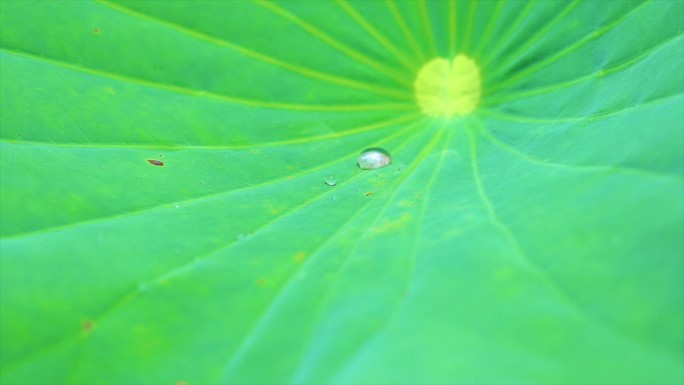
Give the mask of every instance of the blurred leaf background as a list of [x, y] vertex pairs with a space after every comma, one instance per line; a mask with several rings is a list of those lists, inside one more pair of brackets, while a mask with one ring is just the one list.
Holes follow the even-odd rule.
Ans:
[[[30, 1], [0, 1], [0, 290], [0, 383], [5, 384], [322, 384], [667, 384], [684, 382], [684, 154], [684, 2], [672, 0], [628, 1]], [[442, 120], [423, 116], [414, 99], [413, 82], [422, 65], [436, 57], [450, 58], [463, 52], [481, 67], [484, 95], [478, 110], [467, 116]], [[362, 149], [376, 146], [392, 152], [393, 165], [370, 172], [357, 169], [355, 157]], [[334, 175], [337, 186], [323, 183]]]

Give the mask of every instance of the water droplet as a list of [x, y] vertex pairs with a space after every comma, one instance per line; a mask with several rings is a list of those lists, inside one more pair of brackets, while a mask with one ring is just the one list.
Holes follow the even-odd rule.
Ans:
[[337, 183], [337, 181], [335, 177], [333, 176], [327, 176], [324, 180], [326, 185], [331, 186], [335, 186]]
[[358, 166], [362, 169], [375, 169], [383, 167], [389, 165], [391, 162], [391, 157], [389, 153], [385, 150], [380, 148], [370, 148], [365, 150], [358, 156], [357, 160]]

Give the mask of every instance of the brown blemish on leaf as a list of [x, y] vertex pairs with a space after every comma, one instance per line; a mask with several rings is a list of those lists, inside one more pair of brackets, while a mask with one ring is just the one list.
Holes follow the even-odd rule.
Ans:
[[102, 31], [98, 28], [94, 28], [93, 31], [93, 33], [98, 34], [102, 33], [100, 32]]
[[257, 286], [262, 287], [266, 285], [267, 281], [265, 278], [262, 277], [258, 279], [257, 280], [256, 282]]
[[366, 191], [365, 196], [370, 197], [374, 195], [373, 192], [367, 192]]
[[147, 162], [155, 166], [164, 166], [164, 162], [163, 162], [159, 160], [152, 159], [148, 159]]

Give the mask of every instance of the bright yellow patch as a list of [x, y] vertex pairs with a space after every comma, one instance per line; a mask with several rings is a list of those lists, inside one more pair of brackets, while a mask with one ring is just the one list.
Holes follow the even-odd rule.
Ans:
[[422, 111], [427, 115], [437, 117], [448, 117], [465, 115], [474, 111], [480, 102], [481, 96], [481, 77], [479, 69], [473, 60], [464, 55], [458, 55], [451, 61], [444, 58], [436, 58], [424, 65], [418, 73], [414, 84], [417, 101]]

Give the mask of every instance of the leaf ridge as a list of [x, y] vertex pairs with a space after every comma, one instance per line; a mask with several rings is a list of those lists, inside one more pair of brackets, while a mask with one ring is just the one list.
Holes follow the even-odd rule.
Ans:
[[284, 9], [275, 3], [262, 0], [255, 0], [255, 3], [291, 21], [314, 36], [318, 38], [334, 48], [360, 63], [365, 64], [375, 69], [393, 79], [403, 86], [410, 87], [413, 79], [409, 79], [405, 73], [401, 73], [396, 71], [392, 68], [381, 63], [353, 49], [333, 38], [316, 27]]
[[511, 247], [513, 252], [518, 256], [515, 259], [519, 265], [536, 276], [543, 284], [549, 288], [550, 292], [567, 304], [574, 316], [586, 323], [589, 319], [586, 312], [572, 299], [568, 295], [551, 276], [548, 272], [539, 267], [537, 263], [526, 254], [521, 247], [517, 239], [508, 226], [500, 220], [493, 205], [487, 195], [484, 188], [477, 163], [477, 138], [470, 127], [466, 130], [468, 135], [470, 146], [471, 170], [472, 168], [473, 177], [479, 197], [486, 210], [491, 223], [497, 228], [507, 241]]
[[30, 145], [52, 147], [84, 149], [151, 149], [174, 150], [235, 150], [256, 149], [312, 143], [327, 140], [339, 139], [359, 134], [390, 129], [394, 128], [394, 124], [404, 123], [415, 119], [421, 117], [420, 114], [412, 114], [408, 115], [402, 115], [396, 118], [387, 120], [383, 118], [376, 122], [358, 127], [354, 129], [339, 131], [321, 135], [300, 137], [301, 138], [277, 141], [230, 145], [203, 145], [191, 144], [175, 145], [148, 143], [111, 143], [91, 142], [87, 143], [67, 142], [50, 142], [30, 140], [21, 140], [0, 138], [0, 143], [15, 145]]
[[[507, 69], [518, 60], [523, 57], [525, 53], [529, 52], [529, 49], [537, 43], [542, 37], [546, 36], [546, 33], [562, 20], [580, 4], [579, 0], [573, 0], [572, 2], [568, 2], [563, 10], [560, 12], [542, 28], [538, 30], [536, 34], [530, 38], [526, 39], [526, 42], [513, 52], [507, 56], [510, 60], [503, 60], [497, 63], [497, 70], [489, 76], [494, 79], [505, 69]], [[520, 14], [527, 16], [533, 7], [529, 5]], [[525, 19], [521, 17], [516, 22], [514, 25], [517, 29], [517, 25]], [[484, 62], [483, 66], [487, 69], [492, 60]], [[500, 52], [496, 52], [490, 56], [493, 59], [497, 58]], [[502, 45], [501, 44], [509, 40], [501, 38], [498, 48]], [[508, 35], [512, 34], [516, 30], [512, 26]]]
[[639, 63], [651, 57], [656, 52], [676, 41], [680, 37], [684, 36], [682, 33], [678, 33], [657, 43], [652, 47], [609, 68], [603, 68], [598, 71], [563, 82], [555, 83], [529, 90], [495, 96], [487, 100], [485, 105], [495, 105], [504, 101], [529, 97], [536, 95], [543, 94], [568, 88], [581, 83], [618, 72], [626, 68]]
[[[624, 14], [600, 28], [588, 34], [577, 42], [538, 62], [512, 75], [505, 80], [498, 83], [491, 88], [492, 92], [505, 87], [521, 78], [535, 73], [540, 69], [559, 60], [599, 37], [606, 31], [613, 28], [626, 20], [634, 13], [648, 5], [654, 0], [646, 1], [635, 7], [629, 10]], [[495, 78], [504, 71], [500, 69], [491, 77]]]
[[[64, 225], [45, 228], [35, 231], [26, 232], [0, 238], [0, 240], [5, 240], [23, 238], [59, 231], [62, 231], [81, 226], [108, 221], [115, 219], [121, 219], [136, 215], [142, 215], [155, 210], [161, 210], [168, 209], [174, 205], [187, 205], [209, 199], [213, 199], [240, 192], [243, 192], [287, 181], [289, 176], [284, 177], [227, 191], [203, 195], [179, 201], [145, 207], [141, 209], [128, 211], [121, 214], [100, 217], [98, 218], [74, 222]], [[322, 164], [320, 164], [315, 167], [289, 175], [290, 176], [304, 176], [326, 168], [332, 165], [347, 161], [351, 158], [357, 156], [356, 152], [341, 157], [337, 160]], [[411, 130], [422, 122], [418, 121], [391, 135], [378, 142], [376, 145], [379, 145], [406, 133]]]
[[490, 116], [504, 120], [526, 123], [537, 123], [542, 124], [568, 122], [595, 121], [593, 120], [616, 116], [628, 112], [645, 109], [661, 103], [666, 103], [684, 96], [684, 93], [678, 93], [654, 99], [624, 108], [617, 108], [590, 115], [582, 116], [560, 116], [555, 118], [523, 115], [512, 112], [487, 108], [479, 110], [483, 115]]
[[[373, 228], [377, 222], [383, 215], [390, 206], [401, 187], [410, 176], [422, 165], [424, 161], [436, 146], [444, 133], [444, 130], [438, 130], [431, 140], [416, 157], [404, 174], [395, 182], [391, 194], [387, 199], [385, 203], [374, 217], [369, 228]], [[321, 318], [323, 310], [329, 305], [336, 286], [335, 282], [348, 265], [362, 241], [367, 238], [367, 232], [361, 237], [356, 239], [353, 247], [344, 260], [338, 267], [335, 273], [334, 278], [318, 304], [314, 313], [314, 319], [318, 320]], [[299, 370], [291, 381], [293, 383], [306, 383], [304, 376], [308, 375], [306, 368], [311, 368], [316, 365], [301, 365]], [[304, 344], [310, 346], [312, 342], [315, 331], [312, 331]], [[310, 351], [308, 356], [311, 357]]]
[[411, 72], [415, 72], [418, 68], [418, 64], [410, 60], [387, 38], [383, 34], [377, 30], [360, 14], [359, 14], [349, 2], [345, 0], [336, 0], [337, 4], [360, 25], [379, 43], [388, 51], [392, 53], [405, 67], [405, 68]]
[[0, 52], [37, 61], [50, 63], [61, 67], [91, 75], [134, 84], [141, 86], [155, 88], [180, 94], [217, 100], [232, 104], [273, 109], [282, 109], [296, 111], [319, 111], [324, 112], [390, 110], [402, 110], [415, 109], [414, 105], [407, 102], [397, 104], [395, 103], [343, 105], [311, 105], [294, 103], [272, 102], [262, 100], [234, 97], [216, 93], [192, 89], [174, 85], [160, 83], [120, 74], [85, 67], [57, 59], [38, 56], [32, 53], [2, 47]]
[[366, 82], [360, 82], [346, 77], [342, 77], [328, 73], [319, 71], [278, 59], [274, 57], [239, 45], [218, 37], [212, 36], [196, 30], [191, 29], [164, 19], [159, 18], [137, 11], [133, 10], [122, 5], [113, 3], [108, 0], [95, 0], [100, 4], [128, 15], [166, 27], [170, 29], [199, 40], [211, 43], [218, 46], [225, 47], [262, 62], [276, 66], [312, 79], [324, 81], [345, 86], [350, 88], [368, 91], [380, 95], [388, 96], [401, 99], [412, 99], [410, 93], [398, 91], [393, 89]]
[[582, 172], [619, 172], [643, 176], [659, 178], [673, 179], [679, 182], [684, 182], [684, 176], [676, 174], [657, 173], [649, 170], [611, 165], [609, 166], [578, 165], [572, 164], [558, 163], [541, 160], [524, 152], [519, 150], [503, 141], [486, 128], [486, 126], [482, 124], [479, 131], [481, 135], [491, 143], [509, 153], [530, 163], [548, 167], [569, 170], [574, 170]]
[[[302, 269], [304, 265], [288, 276], [286, 282], [273, 297], [273, 298], [255, 319], [256, 321], [241, 344], [225, 366], [220, 382], [224, 381], [231, 371], [235, 369], [254, 342], [255, 336], [259, 334], [258, 331], [262, 328], [264, 323], [268, 321], [270, 313], [278, 305], [287, 289], [292, 284], [295, 274]], [[310, 254], [307, 262], [315, 260], [314, 256], [316, 256], [322, 248], [340, 235], [342, 230], [344, 229], [364, 212], [363, 209], [371, 205], [375, 201], [369, 200], [363, 206], [347, 219], [342, 224], [334, 236], [330, 236], [326, 240], [315, 247], [314, 252]], [[376, 220], [385, 211], [399, 187], [408, 177], [411, 173], [413, 169], [409, 168], [406, 173], [393, 184], [392, 193], [383, 206], [383, 208], [376, 217]], [[413, 137], [419, 135], [416, 132], [412, 137], [402, 143], [398, 148], [402, 148], [411, 141]], [[354, 248], [350, 251], [349, 255], [354, 253], [361, 239], [356, 239]], [[422, 159], [419, 154], [417, 162], [421, 163]], [[348, 261], [349, 257], [344, 260]], [[346, 265], [343, 262], [342, 266]]]
[[420, 56], [420, 60], [421, 62], [426, 60], [425, 56], [422, 50], [419, 48], [417, 43], [413, 34], [407, 25], [401, 14], [397, 8], [393, 0], [385, 0], [386, 3], [401, 30], [412, 49], [414, 53]]

